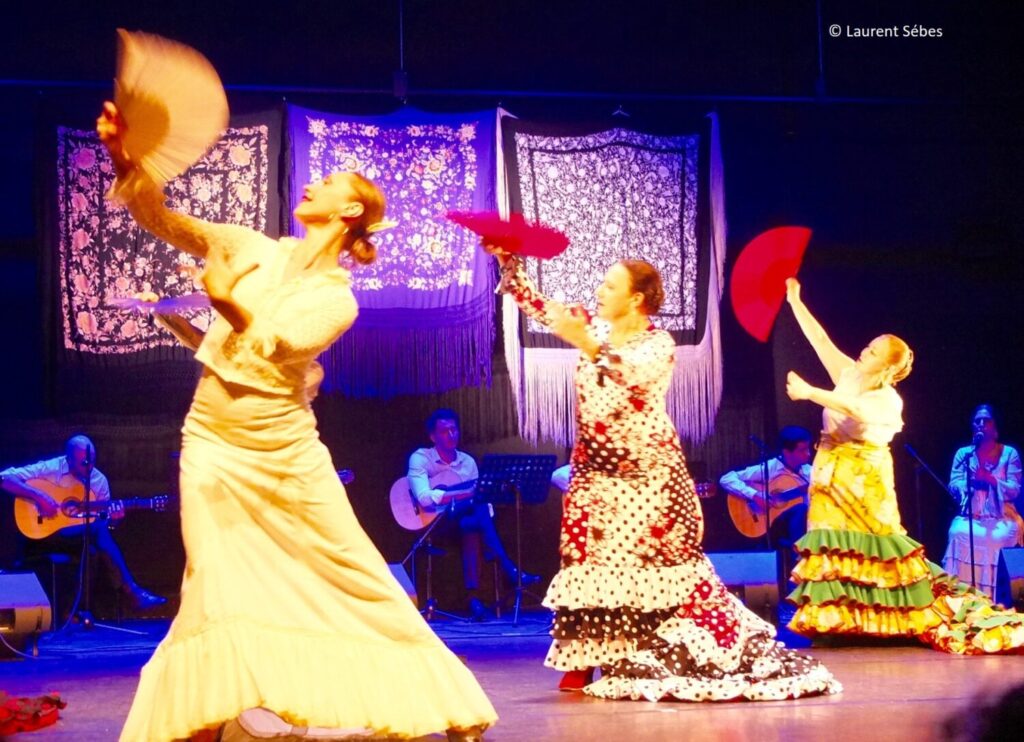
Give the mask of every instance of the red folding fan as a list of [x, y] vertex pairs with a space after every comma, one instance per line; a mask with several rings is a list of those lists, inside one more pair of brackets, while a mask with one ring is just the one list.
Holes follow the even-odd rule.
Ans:
[[807, 227], [780, 227], [763, 232], [748, 243], [738, 257], [732, 272], [730, 284], [730, 297], [734, 313], [741, 326], [758, 341], [766, 342], [786, 294], [785, 280], [796, 276], [812, 233]]
[[448, 211], [446, 217], [450, 220], [480, 235], [484, 241], [499, 247], [509, 253], [546, 259], [555, 257], [563, 252], [569, 245], [569, 239], [557, 229], [538, 223], [527, 222], [522, 214], [514, 213], [506, 221], [495, 211], [480, 212]]

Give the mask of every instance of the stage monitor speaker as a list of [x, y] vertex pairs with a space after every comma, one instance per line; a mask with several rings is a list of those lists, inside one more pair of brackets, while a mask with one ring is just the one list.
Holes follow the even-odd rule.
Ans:
[[0, 574], [0, 633], [8, 643], [20, 647], [26, 637], [49, 630], [52, 618], [50, 603], [35, 574], [31, 573], [14, 573], [12, 574]]
[[388, 566], [392, 574], [414, 605], [418, 608], [418, 602], [416, 589], [404, 567], [401, 563], [389, 563]]
[[739, 597], [749, 609], [768, 622], [774, 622], [774, 613], [779, 601], [777, 552], [723, 552], [706, 554], [719, 577], [728, 589]]
[[996, 601], [1007, 607], [1016, 608], [1019, 612], [1024, 610], [1024, 547], [1002, 548], [997, 571], [996, 592]]

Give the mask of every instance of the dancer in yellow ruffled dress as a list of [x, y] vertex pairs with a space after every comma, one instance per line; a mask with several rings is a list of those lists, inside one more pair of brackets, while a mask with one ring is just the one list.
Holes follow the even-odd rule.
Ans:
[[812, 473], [807, 534], [796, 544], [801, 558], [792, 574], [799, 587], [788, 597], [799, 606], [789, 628], [804, 634], [860, 634], [884, 637], [916, 636], [940, 650], [961, 654], [1021, 651], [1024, 646], [1024, 615], [996, 607], [986, 595], [976, 592], [925, 559], [923, 546], [907, 536], [900, 522], [889, 442], [902, 428], [902, 400], [893, 386], [910, 374], [914, 354], [903, 340], [893, 335], [877, 336], [855, 360], [842, 353], [802, 302], [799, 283], [791, 278], [787, 283], [787, 298], [799, 325], [835, 384], [833, 391], [813, 387], [792, 371], [787, 378], [787, 392], [792, 400], [809, 400], [823, 406], [823, 431]]
[[384, 214], [384, 197], [371, 182], [355, 174], [336, 173], [309, 187], [294, 214], [307, 228], [306, 238], [274, 240], [241, 226], [211, 224], [166, 209], [162, 192], [123, 152], [124, 125], [113, 104], [107, 104], [96, 126], [113, 159], [118, 178], [115, 191], [141, 226], [170, 244], [207, 261], [203, 281], [218, 314], [195, 355], [205, 367], [183, 429], [180, 488], [182, 529], [187, 557], [180, 609], [167, 635], [145, 667], [121, 739], [133, 742], [214, 738], [220, 726], [256, 709], [258, 717], [276, 716], [288, 734], [300, 736], [317, 727], [343, 732], [412, 737], [448, 730], [454, 738], [475, 738], [497, 719], [494, 709], [468, 669], [425, 624], [356, 520], [325, 445], [320, 442], [309, 401], [307, 376], [314, 359], [354, 322], [357, 312], [348, 271], [337, 264], [341, 254], [363, 264], [374, 260], [375, 249], [367, 237]]

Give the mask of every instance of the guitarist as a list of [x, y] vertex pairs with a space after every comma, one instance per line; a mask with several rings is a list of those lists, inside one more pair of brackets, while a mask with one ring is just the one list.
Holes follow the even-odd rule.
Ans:
[[[90, 502], [109, 502], [111, 498], [110, 487], [106, 476], [95, 467], [96, 451], [93, 442], [85, 435], [75, 435], [66, 441], [64, 455], [20, 467], [12, 467], [0, 472], [0, 487], [15, 498], [31, 501], [44, 519], [58, 514], [58, 503], [48, 494], [28, 484], [32, 480], [39, 479], [46, 480], [60, 487], [69, 487], [77, 482], [87, 485], [90, 490]], [[84, 524], [62, 529], [49, 538], [64, 540], [81, 538], [86, 527], [90, 528], [90, 540], [95, 550], [102, 556], [113, 585], [127, 593], [138, 610], [147, 609], [163, 604], [166, 599], [146, 591], [133, 578], [126, 564], [122, 553], [111, 533], [106, 519], [96, 519], [88, 526]], [[113, 510], [112, 518], [123, 517], [123, 511]]]
[[[426, 430], [433, 446], [418, 449], [410, 456], [407, 475], [412, 494], [422, 507], [430, 509], [447, 508], [446, 518], [449, 528], [456, 527], [460, 533], [464, 583], [469, 597], [469, 612], [474, 621], [487, 618], [487, 611], [479, 596], [481, 546], [485, 546], [499, 562], [506, 575], [514, 582], [518, 574], [518, 568], [507, 553], [496, 530], [491, 505], [473, 500], [471, 491], [451, 492], [430, 486], [430, 480], [435, 478], [448, 479], [452, 485], [478, 478], [478, 467], [473, 458], [457, 448], [460, 434], [458, 414], [453, 409], [439, 408], [431, 414], [426, 423]], [[522, 573], [523, 584], [531, 584], [540, 580], [537, 575]]]
[[[779, 438], [780, 454], [768, 460], [768, 489], [770, 502], [775, 505], [780, 493], [788, 493], [782, 498], [788, 500], [802, 494], [802, 501], [774, 517], [771, 527], [771, 543], [791, 547], [806, 531], [807, 505], [807, 487], [811, 479], [812, 435], [806, 428], [798, 426], [787, 426], [780, 431]], [[764, 475], [762, 464], [758, 463], [744, 469], [728, 472], [720, 478], [719, 484], [727, 493], [744, 498], [753, 514], [760, 518], [765, 516], [763, 479]]]

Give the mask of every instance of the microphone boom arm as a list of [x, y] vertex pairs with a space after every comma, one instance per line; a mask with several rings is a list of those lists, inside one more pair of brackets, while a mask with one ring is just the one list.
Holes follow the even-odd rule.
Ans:
[[921, 469], [928, 473], [943, 491], [955, 501], [959, 503], [959, 498], [952, 493], [949, 488], [947, 483], [934, 472], [910, 444], [904, 442], [904, 448], [917, 462]]

